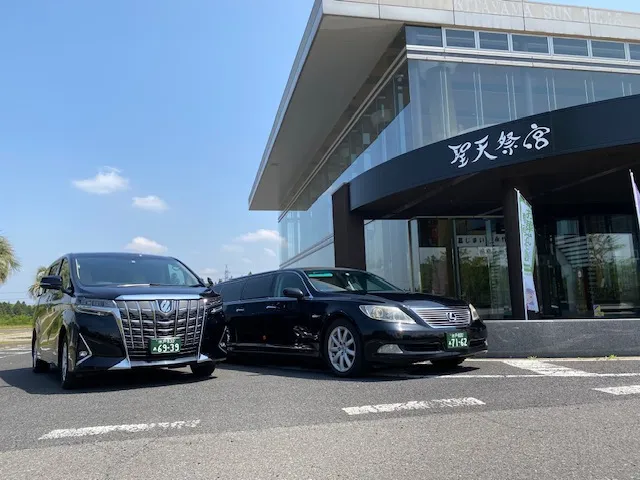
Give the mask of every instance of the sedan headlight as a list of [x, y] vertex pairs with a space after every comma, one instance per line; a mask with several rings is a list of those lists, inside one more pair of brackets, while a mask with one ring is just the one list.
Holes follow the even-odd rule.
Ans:
[[382, 321], [409, 324], [415, 323], [415, 320], [399, 308], [392, 306], [366, 305], [361, 305], [360, 309], [364, 314], [373, 319]]
[[471, 313], [471, 317], [472, 321], [475, 321], [480, 320], [480, 316], [476, 309], [473, 305], [470, 304], [469, 307]]

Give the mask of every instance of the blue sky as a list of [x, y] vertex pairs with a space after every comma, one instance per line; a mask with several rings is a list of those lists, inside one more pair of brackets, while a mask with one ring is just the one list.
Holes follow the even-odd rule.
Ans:
[[[313, 0], [59, 0], [8, 0], [0, 2], [0, 179], [0, 232], [14, 244], [24, 268], [0, 288], [0, 302], [24, 299], [36, 269], [68, 251], [155, 251], [178, 256], [200, 273], [217, 278], [227, 265], [234, 276], [278, 267], [277, 212], [248, 212], [247, 199]], [[639, 11], [636, 0], [566, 0], [561, 3]]]
[[0, 232], [11, 240], [24, 267], [0, 289], [0, 301], [22, 299], [37, 267], [68, 251], [120, 251], [127, 247], [176, 255], [199, 272], [220, 277], [227, 263], [234, 276], [277, 267], [277, 213], [249, 212], [247, 204], [249, 192], [312, 5], [312, 0], [109, 0], [97, 1], [71, 0], [45, 1], [13, 0], [0, 2], [0, 178]]

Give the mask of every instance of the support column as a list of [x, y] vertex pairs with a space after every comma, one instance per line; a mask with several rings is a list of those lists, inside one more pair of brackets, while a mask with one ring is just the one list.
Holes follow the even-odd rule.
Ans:
[[512, 318], [516, 320], [525, 320], [524, 293], [522, 275], [522, 265], [520, 243], [519, 221], [516, 188], [526, 197], [528, 192], [526, 186], [522, 182], [517, 179], [506, 179], [503, 183], [503, 207], [509, 278], [510, 297], [512, 312]]
[[350, 184], [346, 183], [336, 190], [332, 196], [334, 240], [334, 244], [335, 266], [366, 270], [364, 223], [364, 218], [363, 218], [351, 212], [350, 203]]

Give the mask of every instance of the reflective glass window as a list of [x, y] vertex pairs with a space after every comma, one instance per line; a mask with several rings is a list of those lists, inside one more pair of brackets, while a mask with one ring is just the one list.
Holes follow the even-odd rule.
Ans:
[[626, 59], [625, 47], [624, 43], [617, 42], [601, 41], [591, 40], [592, 51], [592, 55], [599, 58]]
[[587, 40], [581, 39], [553, 37], [553, 48], [554, 54], [563, 55], [584, 56], [588, 56], [588, 44]]
[[456, 30], [446, 29], [446, 41], [448, 47], [475, 48], [476, 47], [475, 38], [475, 32], [468, 30]]
[[522, 35], [512, 34], [512, 40], [513, 50], [520, 52], [543, 53], [549, 53], [548, 37], [544, 37], [527, 35]]
[[630, 59], [633, 60], [640, 60], [640, 44], [629, 43], [629, 47]]
[[497, 50], [501, 50], [505, 51], [509, 50], [508, 40], [508, 36], [506, 33], [484, 32], [479, 32], [479, 42], [480, 48], [484, 49]]
[[414, 27], [410, 26], [406, 28], [407, 45], [431, 46], [436, 47], [443, 47], [442, 29], [435, 27]]
[[273, 294], [272, 288], [275, 275], [271, 274], [267, 275], [263, 275], [247, 278], [242, 294], [242, 299], [254, 299], [271, 297]]

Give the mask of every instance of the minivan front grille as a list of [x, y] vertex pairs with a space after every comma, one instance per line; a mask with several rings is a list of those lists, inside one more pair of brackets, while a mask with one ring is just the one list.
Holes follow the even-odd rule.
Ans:
[[150, 338], [173, 337], [179, 337], [181, 341], [181, 354], [197, 354], [206, 316], [204, 299], [184, 300], [164, 299], [136, 301], [129, 300], [116, 302], [120, 313], [127, 350], [130, 358], [140, 358], [149, 356], [149, 342]]
[[469, 308], [420, 308], [416, 307], [411, 309], [430, 326], [436, 328], [459, 327], [468, 326], [471, 322], [471, 314]]

